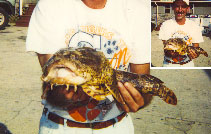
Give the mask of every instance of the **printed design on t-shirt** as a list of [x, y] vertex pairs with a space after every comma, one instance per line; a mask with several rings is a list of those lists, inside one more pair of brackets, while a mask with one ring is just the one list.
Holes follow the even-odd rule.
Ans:
[[192, 44], [192, 37], [183, 31], [178, 31], [174, 33], [173, 33], [171, 37], [174, 38], [181, 38], [185, 41], [187, 45], [191, 46]]
[[[99, 26], [89, 25], [87, 26], [80, 26], [79, 29], [71, 29], [67, 30], [65, 38], [65, 42], [68, 47], [90, 47], [94, 48], [98, 51], [102, 51], [109, 61], [111, 65], [114, 69], [125, 70], [125, 72], [128, 68], [129, 60], [131, 58], [131, 54], [128, 48], [126, 43], [117, 32], [111, 32], [105, 28]], [[69, 107], [68, 113], [75, 121], [84, 122], [86, 122], [94, 120], [96, 121], [103, 120], [106, 115], [106, 113], [112, 109], [113, 99], [108, 99], [101, 101], [97, 101], [93, 99], [90, 99], [87, 105], [80, 107]]]
[[[171, 35], [171, 38], [182, 38], [186, 43], [186, 45], [191, 46], [192, 46], [192, 37], [183, 31], [180, 30], [176, 32]], [[186, 63], [189, 59], [190, 58], [186, 55], [181, 55], [176, 58], [170, 58], [165, 56], [164, 58], [171, 61], [171, 62], [178, 63]]]
[[113, 108], [112, 107], [113, 102], [108, 101], [110, 100], [102, 101], [101, 102], [93, 99], [90, 99], [87, 105], [79, 107], [71, 107], [73, 106], [68, 107], [68, 112], [71, 117], [76, 121], [81, 122], [91, 121], [97, 118], [95, 117], [98, 117], [98, 119], [94, 121], [102, 121], [104, 116], [105, 116], [109, 109]]
[[131, 57], [131, 53], [128, 48], [127, 45], [123, 39], [113, 32], [110, 32], [106, 29], [99, 26], [95, 26], [91, 25], [92, 26], [80, 26], [80, 29], [78, 30], [74, 29], [70, 29], [66, 32], [65, 41], [66, 45], [69, 47], [89, 47], [96, 48], [97, 51], [102, 51], [109, 60], [111, 64], [112, 67], [116, 69], [127, 70], [128, 68], [129, 60]]

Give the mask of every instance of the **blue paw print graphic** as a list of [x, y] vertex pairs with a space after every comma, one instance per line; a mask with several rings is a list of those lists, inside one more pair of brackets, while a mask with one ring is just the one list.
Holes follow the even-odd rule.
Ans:
[[106, 53], [110, 55], [112, 54], [120, 48], [116, 45], [116, 41], [113, 41], [109, 40], [108, 42], [104, 44], [104, 48], [106, 49]]

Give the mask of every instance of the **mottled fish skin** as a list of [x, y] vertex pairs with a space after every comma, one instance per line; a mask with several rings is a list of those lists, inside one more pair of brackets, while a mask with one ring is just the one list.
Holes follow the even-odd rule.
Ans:
[[146, 74], [144, 75], [140, 75], [132, 73], [121, 71], [117, 71], [117, 80], [123, 82], [123, 83], [128, 82], [132, 84], [141, 94], [149, 94], [154, 96], [158, 96], [163, 99], [166, 103], [170, 104], [175, 105], [177, 104], [177, 100], [176, 96], [173, 91], [166, 87], [163, 82], [159, 79], [151, 75]]
[[188, 46], [189, 48], [195, 50], [196, 54], [199, 56], [201, 54], [202, 54], [207, 57], [208, 57], [208, 56], [207, 52], [202, 49], [203, 48], [198, 47]]
[[202, 54], [207, 57], [208, 57], [208, 56], [207, 52], [202, 49], [203, 48], [198, 47], [188, 46], [185, 41], [181, 38], [171, 38], [166, 41], [164, 41], [164, 50], [171, 50], [171, 48], [169, 48], [165, 49], [166, 46], [169, 45], [176, 46], [174, 47], [178, 49], [174, 51], [177, 52], [181, 55], [183, 55], [187, 54], [188, 56], [190, 55], [190, 51], [188, 50], [194, 50], [198, 56], [201, 54]]
[[[124, 83], [127, 82], [131, 83], [140, 93], [149, 94], [154, 96], [158, 96], [163, 99], [166, 103], [174, 105], [178, 104], [177, 103], [177, 99], [173, 91], [166, 87], [163, 82], [159, 79], [151, 75], [140, 75], [128, 72], [122, 71], [118, 71], [112, 68], [108, 60], [103, 53], [91, 48], [84, 47], [82, 48], [66, 48], [61, 50], [54, 54], [54, 56], [48, 60], [48, 62], [44, 65], [43, 70], [43, 74], [41, 78], [45, 84], [53, 85], [52, 88], [54, 88], [54, 85], [59, 86], [64, 86], [64, 85], [77, 87], [81, 87], [86, 94], [97, 100], [104, 100], [109, 95], [113, 95], [119, 103], [124, 103], [118, 88], [117, 86], [117, 82], [120, 81]], [[50, 74], [52, 68], [56, 66], [61, 66], [67, 68], [70, 63], [77, 68], [74, 72], [83, 77], [86, 74], [91, 77], [88, 81], [79, 85], [72, 85], [64, 80], [60, 80], [55, 78], [54, 80], [50, 79], [47, 79], [48, 74]], [[45, 96], [49, 89], [44, 86], [43, 89], [43, 96]]]

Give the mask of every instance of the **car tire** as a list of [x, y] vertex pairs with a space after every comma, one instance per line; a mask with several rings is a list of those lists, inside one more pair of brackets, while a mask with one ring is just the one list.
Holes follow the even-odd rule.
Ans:
[[9, 16], [7, 12], [2, 8], [0, 6], [0, 30], [4, 29], [8, 24], [9, 22]]

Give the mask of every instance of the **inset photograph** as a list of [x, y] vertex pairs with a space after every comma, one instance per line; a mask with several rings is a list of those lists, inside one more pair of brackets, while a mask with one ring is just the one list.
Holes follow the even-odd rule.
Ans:
[[211, 1], [207, 0], [200, 1], [192, 0], [152, 0], [151, 3], [151, 56], [151, 68], [161, 67], [170, 68], [172, 67], [177, 68], [192, 68], [196, 67], [203, 68], [211, 68], [211, 15]]

